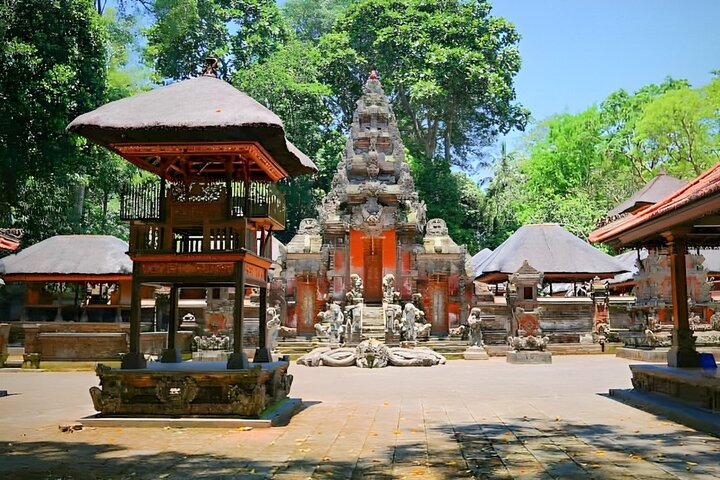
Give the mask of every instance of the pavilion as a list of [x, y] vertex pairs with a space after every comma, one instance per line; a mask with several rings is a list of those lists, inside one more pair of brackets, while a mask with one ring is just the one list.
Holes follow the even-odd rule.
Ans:
[[[271, 234], [285, 226], [285, 204], [283, 195], [274, 184], [281, 179], [317, 171], [315, 164], [286, 139], [282, 121], [270, 110], [216, 76], [217, 59], [208, 59], [203, 75], [113, 102], [76, 118], [67, 129], [112, 150], [140, 168], [154, 174], [153, 181], [132, 187], [121, 199], [121, 218], [130, 221], [129, 257], [133, 260], [129, 350], [122, 360], [121, 369], [98, 368], [102, 387], [90, 389], [96, 409], [105, 414], [229, 414], [256, 417], [271, 403], [285, 400], [293, 378], [287, 374], [288, 358], [274, 362], [266, 341], [266, 310]], [[182, 363], [175, 341], [178, 325], [178, 292], [185, 287], [234, 287], [232, 350], [227, 362]], [[143, 283], [168, 286], [170, 309], [167, 345], [159, 362], [148, 364], [140, 349], [140, 291]], [[259, 342], [251, 365], [243, 348], [243, 330], [245, 319], [245, 294], [250, 286], [259, 289]], [[132, 392], [147, 392], [117, 396], [117, 385]]]
[[486, 283], [494, 283], [503, 282], [522, 267], [524, 261], [543, 274], [546, 282], [567, 282], [591, 280], [596, 277], [609, 278], [627, 269], [612, 257], [585, 242], [555, 223], [544, 224], [531, 224], [521, 227], [484, 259], [475, 269], [476, 281]]
[[699, 363], [699, 356], [694, 347], [694, 342], [688, 320], [686, 267], [685, 258], [688, 247], [702, 247], [717, 246], [720, 239], [720, 165], [717, 164], [692, 181], [636, 215], [627, 217], [599, 228], [590, 235], [590, 240], [594, 242], [602, 242], [617, 248], [655, 247], [667, 249], [671, 264], [672, 297], [674, 326], [673, 345], [668, 355], [668, 365], [679, 367], [697, 367]]
[[[122, 310], [129, 311], [130, 303], [129, 296], [132, 279], [132, 260], [127, 256], [128, 243], [110, 235], [59, 235], [47, 239], [0, 260], [0, 274], [5, 282], [27, 282], [26, 297], [21, 320], [32, 321], [73, 320], [122, 322]], [[57, 288], [45, 288], [49, 284]]]

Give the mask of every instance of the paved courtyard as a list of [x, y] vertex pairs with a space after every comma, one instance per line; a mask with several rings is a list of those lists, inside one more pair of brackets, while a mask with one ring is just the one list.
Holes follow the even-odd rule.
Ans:
[[353, 368], [314, 368], [291, 365], [295, 378], [291, 396], [303, 398], [304, 408], [287, 426], [268, 429], [88, 428], [74, 433], [61, 433], [57, 425], [94, 413], [87, 388], [97, 383], [93, 372], [56, 373], [0, 371], [0, 388], [10, 390], [11, 396], [0, 398], [0, 479], [214, 478], [271, 478], [282, 479], [411, 478], [720, 478], [720, 440], [625, 405], [606, 396], [608, 388], [630, 388], [629, 361], [608, 356], [555, 356], [552, 365], [507, 365], [503, 358], [486, 361], [450, 361], [446, 366], [368, 370]]

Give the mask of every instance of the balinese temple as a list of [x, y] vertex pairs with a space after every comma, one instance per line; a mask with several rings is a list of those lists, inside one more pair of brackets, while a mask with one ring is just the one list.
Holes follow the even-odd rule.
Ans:
[[[274, 183], [284, 178], [317, 171], [313, 162], [286, 140], [282, 121], [270, 110], [215, 76], [216, 59], [209, 59], [204, 75], [107, 104], [74, 120], [67, 129], [102, 145], [155, 176], [155, 181], [137, 186], [124, 195], [120, 214], [130, 222], [129, 255], [133, 261], [129, 353], [123, 356], [121, 369], [98, 367], [102, 387], [90, 389], [95, 408], [105, 414], [232, 414], [257, 417], [268, 404], [286, 399], [293, 378], [287, 374], [288, 360], [274, 361], [267, 345], [265, 308], [268, 280], [271, 232], [285, 228], [285, 202]], [[227, 361], [189, 366], [180, 364], [180, 353], [176, 346], [179, 289], [189, 287], [235, 287], [232, 329], [232, 352]], [[170, 312], [167, 345], [160, 362], [147, 363], [140, 349], [141, 287], [144, 283], [169, 287]], [[251, 286], [259, 289], [259, 341], [251, 364], [244, 350], [245, 297]]]
[[356, 275], [362, 280], [364, 301], [367, 308], [376, 308], [383, 300], [382, 279], [391, 273], [402, 302], [410, 302], [414, 294], [422, 294], [422, 306], [428, 321], [432, 322], [432, 333], [443, 335], [466, 319], [473, 292], [470, 259], [464, 246], [457, 245], [449, 236], [445, 222], [440, 219], [426, 220], [426, 206], [418, 197], [397, 126], [395, 115], [374, 71], [365, 84], [355, 112], [346, 147], [333, 179], [331, 189], [319, 207], [319, 219], [303, 219], [298, 234], [288, 243], [284, 269], [278, 288], [285, 291], [277, 299], [286, 299], [286, 325], [297, 328], [298, 335], [312, 335], [317, 314], [330, 302], [344, 303], [351, 286], [351, 276]]

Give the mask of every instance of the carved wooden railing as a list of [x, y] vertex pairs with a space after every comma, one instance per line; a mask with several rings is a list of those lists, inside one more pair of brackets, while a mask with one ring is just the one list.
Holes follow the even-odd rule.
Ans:
[[[247, 194], [244, 183], [233, 183], [231, 190], [232, 200], [227, 203], [226, 212], [227, 219], [248, 218], [258, 221], [267, 219], [278, 228], [284, 228], [286, 217], [285, 201], [284, 196], [275, 184], [269, 183], [251, 182]], [[168, 184], [164, 187], [159, 180], [145, 182], [128, 187], [121, 196], [120, 216], [122, 220], [154, 222], [163, 220], [173, 190], [182, 190], [182, 186]], [[202, 203], [227, 202], [226, 188], [224, 183], [215, 183], [211, 184], [202, 184], [212, 188], [205, 189], [218, 193], [214, 196], [208, 195], [207, 199], [197, 196], [188, 195], [182, 196], [175, 195], [172, 199], [172, 203]]]

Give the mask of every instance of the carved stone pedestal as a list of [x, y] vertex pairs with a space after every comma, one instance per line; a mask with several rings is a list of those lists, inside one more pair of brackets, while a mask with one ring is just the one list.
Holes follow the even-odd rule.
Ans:
[[463, 353], [464, 360], [488, 360], [489, 356], [483, 347], [471, 346]]
[[104, 415], [174, 416], [179, 415], [227, 415], [256, 418], [269, 406], [286, 399], [292, 383], [292, 376], [287, 374], [289, 361], [255, 364], [246, 369], [229, 370], [223, 362], [187, 362], [179, 364], [166, 364], [151, 362], [147, 368], [134, 370], [113, 369], [99, 364], [95, 371], [100, 379], [100, 387], [91, 387], [90, 392], [95, 409]]
[[508, 363], [519, 364], [552, 364], [552, 353], [548, 351], [541, 351], [523, 350], [521, 351], [508, 351], [506, 355], [506, 360]]
[[667, 355], [668, 363], [668, 367], [687, 368], [698, 368], [700, 365], [700, 355], [695, 348], [695, 338], [692, 331], [688, 329], [673, 329], [672, 335], [673, 339], [672, 345]]

